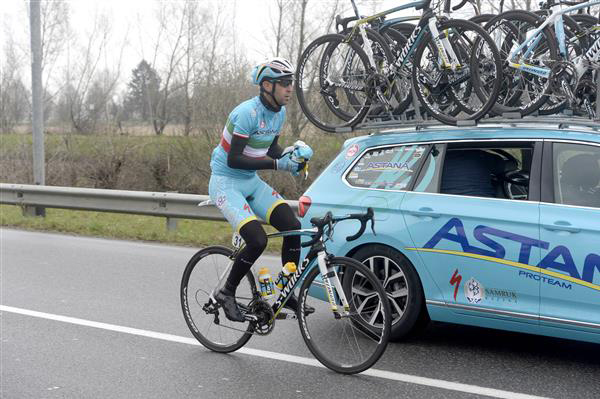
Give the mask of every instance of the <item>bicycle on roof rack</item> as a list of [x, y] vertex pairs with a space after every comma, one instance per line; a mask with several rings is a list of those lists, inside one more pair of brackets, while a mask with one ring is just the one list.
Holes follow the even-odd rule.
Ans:
[[[410, 103], [411, 93], [417, 98], [420, 106], [436, 119], [444, 123], [454, 125], [460, 120], [477, 120], [484, 116], [495, 103], [500, 88], [501, 60], [497, 48], [488, 34], [477, 24], [466, 20], [438, 18], [431, 5], [433, 0], [416, 1], [367, 17], [361, 18], [355, 3], [351, 0], [358, 19], [347, 34], [329, 34], [320, 37], [308, 45], [299, 59], [296, 75], [297, 86], [296, 91], [299, 104], [307, 117], [314, 125], [327, 132], [335, 132], [340, 129], [351, 128], [364, 121], [367, 114], [378, 115], [380, 119], [393, 119], [403, 113]], [[397, 46], [393, 55], [385, 39], [372, 44], [373, 33], [368, 32], [365, 25], [382, 18], [387, 14], [409, 8], [422, 9], [423, 13], [418, 23], [402, 47]]]
[[565, 109], [579, 116], [587, 115], [591, 119], [597, 118], [598, 111], [597, 92], [597, 82], [600, 78], [600, 37], [594, 39], [592, 26], [595, 19], [588, 15], [570, 16], [566, 14], [600, 5], [600, 0], [578, 1], [556, 0], [548, 0], [542, 3], [542, 9], [535, 13], [521, 10], [506, 11], [491, 19], [485, 26], [486, 31], [493, 37], [502, 55], [504, 62], [504, 81], [497, 105], [492, 108], [494, 113], [517, 112], [524, 116], [536, 112], [542, 115], [555, 114]]
[[[371, 270], [352, 258], [332, 256], [326, 249], [326, 242], [331, 239], [336, 224], [343, 221], [355, 220], [361, 223], [357, 233], [346, 238], [348, 242], [357, 239], [363, 234], [369, 220], [374, 234], [374, 213], [371, 207], [365, 213], [335, 216], [329, 211], [322, 218], [311, 218], [312, 229], [303, 229], [270, 234], [268, 238], [281, 237], [289, 235], [311, 236], [310, 240], [301, 245], [310, 249], [306, 257], [281, 291], [273, 305], [262, 297], [251, 269], [242, 281], [236, 292], [236, 300], [246, 319], [244, 323], [232, 322], [226, 319], [219, 305], [214, 298], [214, 293], [221, 287], [236, 256], [244, 247], [243, 239], [234, 233], [234, 250], [220, 246], [210, 246], [199, 251], [188, 262], [181, 281], [180, 296], [183, 314], [190, 331], [199, 342], [210, 350], [225, 353], [233, 352], [244, 346], [253, 335], [267, 335], [274, 329], [276, 320], [289, 319], [298, 319], [301, 335], [312, 354], [325, 366], [339, 373], [354, 374], [370, 368], [382, 355], [387, 345], [391, 328], [391, 311], [389, 298], [379, 280]], [[283, 308], [290, 294], [299, 285], [298, 309], [296, 314], [286, 313]], [[200, 205], [211, 205], [210, 200]], [[311, 306], [315, 312], [306, 312]]]

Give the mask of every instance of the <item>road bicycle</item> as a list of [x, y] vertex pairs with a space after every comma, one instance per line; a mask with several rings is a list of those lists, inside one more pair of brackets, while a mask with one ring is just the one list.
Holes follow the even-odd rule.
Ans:
[[[557, 4], [553, 1], [548, 1], [543, 12], [548, 15], [544, 18], [530, 12], [519, 10], [507, 11], [490, 20], [485, 29], [493, 37], [505, 60], [505, 83], [499, 97], [499, 103], [508, 106], [501, 111], [518, 111], [522, 116], [538, 111], [542, 114], [558, 113], [565, 105], [581, 109], [591, 117], [596, 117], [592, 105], [595, 101], [595, 80], [594, 71], [598, 69], [600, 58], [600, 40], [593, 40], [593, 35], [582, 35], [576, 21], [588, 21], [588, 17], [571, 17], [566, 14], [588, 7], [600, 4], [600, 0], [591, 0], [583, 2], [562, 1]], [[565, 9], [561, 5], [569, 5]]]
[[[398, 17], [390, 19], [385, 17], [388, 12], [393, 13], [393, 9], [368, 17], [360, 16], [356, 7], [354, 7], [355, 15], [343, 19], [340, 15], [336, 16], [336, 33], [344, 35], [351, 34], [354, 28], [348, 25], [362, 18], [368, 21], [365, 25], [365, 30], [368, 38], [371, 42], [375, 60], [385, 62], [389, 65], [394, 59], [398, 58], [415, 28], [415, 24], [408, 21], [419, 21], [421, 16], [410, 16]], [[395, 93], [393, 115], [403, 117], [407, 119], [414, 119], [418, 110], [421, 118], [428, 118], [425, 109], [419, 109], [413, 104], [413, 108], [409, 109], [414, 97], [411, 90], [412, 86], [409, 75], [404, 78], [398, 76], [395, 82], [399, 88]], [[450, 19], [453, 12], [463, 9], [466, 5], [470, 5], [477, 17], [481, 14], [475, 0], [463, 0], [453, 7], [452, 0], [445, 0], [440, 14], [442, 19]], [[371, 107], [365, 118], [365, 122], [387, 117], [382, 113], [383, 107]], [[346, 120], [350, 118], [337, 108], [326, 102], [330, 110], [340, 118]], [[454, 110], [447, 110], [450, 115], [455, 116], [464, 109], [454, 103]], [[362, 44], [362, 35], [355, 35], [354, 40]], [[345, 93], [351, 97], [350, 92]], [[470, 89], [465, 91], [470, 94]]]
[[[236, 291], [236, 300], [245, 318], [245, 323], [230, 322], [213, 296], [223, 284], [236, 256], [245, 246], [238, 233], [233, 235], [234, 250], [221, 246], [210, 246], [199, 251], [189, 261], [183, 274], [180, 291], [181, 304], [185, 320], [191, 332], [200, 343], [211, 350], [224, 353], [232, 352], [244, 346], [253, 335], [266, 335], [273, 331], [277, 320], [297, 319], [303, 339], [312, 354], [325, 366], [339, 373], [350, 374], [358, 373], [371, 367], [381, 357], [387, 345], [391, 328], [391, 311], [389, 299], [380, 281], [368, 267], [351, 258], [334, 256], [326, 251], [326, 243], [333, 235], [336, 224], [343, 221], [355, 220], [360, 222], [360, 228], [356, 234], [345, 238], [349, 241], [357, 239], [364, 233], [368, 220], [374, 233], [374, 212], [370, 207], [365, 213], [334, 216], [329, 211], [322, 218], [311, 218], [312, 228], [268, 234], [268, 238], [296, 235], [312, 237], [309, 241], [302, 243], [302, 247], [310, 247], [307, 255], [281, 291], [273, 304], [262, 298], [251, 269], [242, 281]], [[299, 286], [298, 309], [296, 313], [285, 312], [284, 306], [290, 295]], [[305, 312], [310, 307], [314, 308], [314, 313]]]
[[[296, 76], [298, 101], [304, 113], [311, 122], [324, 131], [334, 132], [354, 127], [362, 121], [372, 106], [382, 107], [386, 114], [400, 113], [412, 86], [420, 103], [430, 115], [444, 123], [455, 125], [463, 119], [477, 120], [484, 116], [494, 104], [500, 87], [498, 80], [501, 75], [501, 59], [493, 41], [483, 29], [473, 22], [455, 19], [449, 20], [437, 17], [431, 6], [432, 0], [422, 0], [393, 8], [368, 17], [357, 19], [348, 35], [332, 34], [321, 36], [307, 46], [299, 60]], [[394, 56], [393, 62], [378, 62], [365, 25], [388, 14], [410, 8], [424, 11], [422, 16], [404, 45]], [[446, 111], [455, 109], [454, 104], [458, 104], [463, 112], [456, 116]], [[359, 12], [352, 0], [357, 16]]]

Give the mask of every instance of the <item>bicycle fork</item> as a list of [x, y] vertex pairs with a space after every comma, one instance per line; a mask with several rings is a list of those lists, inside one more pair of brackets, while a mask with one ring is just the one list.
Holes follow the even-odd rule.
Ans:
[[[350, 310], [350, 306], [343, 289], [336, 270], [332, 269], [330, 272], [327, 268], [327, 255], [324, 250], [318, 253], [317, 257], [319, 269], [331, 308], [335, 318], [339, 319], [343, 316], [347, 316]], [[338, 302], [334, 292], [334, 287], [337, 292], [337, 295], [343, 307], [343, 315], [339, 310]]]

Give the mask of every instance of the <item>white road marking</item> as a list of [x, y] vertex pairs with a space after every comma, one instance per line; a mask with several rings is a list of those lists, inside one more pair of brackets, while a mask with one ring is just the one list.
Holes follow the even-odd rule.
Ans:
[[[360, 374], [378, 378], [433, 387], [443, 389], [507, 399], [545, 399], [543, 397], [519, 393], [437, 379], [423, 377], [375, 369], [370, 369]], [[191, 338], [116, 325], [71, 317], [0, 305], [0, 312], [8, 312], [78, 325], [135, 335], [197, 346], [202, 346], [197, 340]], [[237, 353], [295, 363], [310, 366], [324, 368], [322, 364], [315, 359], [248, 348], [241, 348]]]

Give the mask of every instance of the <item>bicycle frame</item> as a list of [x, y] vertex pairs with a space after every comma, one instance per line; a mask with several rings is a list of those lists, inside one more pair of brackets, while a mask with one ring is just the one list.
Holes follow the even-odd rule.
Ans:
[[[290, 294], [301, 279], [311, 268], [308, 266], [316, 259], [331, 308], [335, 317], [339, 318], [345, 315], [340, 313], [335, 299], [332, 286], [335, 286], [339, 298], [346, 313], [350, 311], [349, 303], [342, 288], [341, 283], [335, 271], [328, 273], [327, 266], [327, 254], [323, 239], [313, 245], [307, 255], [298, 267], [295, 273], [289, 277], [289, 281], [281, 291], [277, 299], [274, 304], [274, 318], [276, 319], [283, 308]], [[215, 303], [214, 293], [221, 287], [233, 264], [233, 260], [237, 255], [245, 246], [243, 240], [239, 240], [234, 233], [234, 242], [237, 242], [236, 248], [231, 257], [232, 260], [225, 269], [209, 298]], [[282, 237], [300, 235], [298, 236], [306, 235], [310, 236], [317, 232], [317, 228], [307, 229], [293, 230], [268, 234], [267, 239]], [[296, 316], [292, 314], [292, 319]]]
[[[386, 10], [368, 17], [361, 18], [355, 5], [354, 0], [352, 0], [353, 7], [358, 19], [347, 37], [346, 41], [351, 41], [358, 31], [363, 39], [363, 43], [369, 43], [364, 25], [388, 14], [409, 8], [424, 9], [423, 15], [419, 18], [419, 22], [408, 39], [399, 56], [393, 64], [393, 68], [399, 70], [406, 66], [410, 65], [409, 60], [411, 55], [422, 39], [424, 34], [429, 30], [436, 45], [439, 51], [441, 63], [443, 67], [455, 70], [461, 67], [456, 55], [446, 36], [440, 39], [441, 35], [437, 27], [438, 18], [429, 7], [430, 0], [417, 1]], [[372, 67], [375, 68], [375, 63], [373, 57], [372, 47], [368, 45], [364, 47]], [[407, 17], [405, 18], [397, 18], [386, 22], [383, 26], [388, 26], [400, 21], [406, 21], [415, 17]]]
[[[542, 77], [549, 78], [551, 70], [548, 68], [526, 64], [517, 59], [517, 55], [525, 48], [525, 51], [520, 58], [523, 59], [533, 52], [539, 43], [542, 37], [541, 33], [543, 29], [551, 24], [554, 24], [555, 32], [559, 45], [559, 51], [563, 57], [566, 57], [566, 50], [563, 17], [562, 15], [588, 7], [596, 5], [600, 5], [600, 0], [591, 0], [584, 3], [564, 8], [560, 5], [552, 6], [551, 13], [538, 28], [532, 31], [528, 38], [510, 53], [508, 61], [510, 67]], [[579, 77], [587, 70], [580, 60], [580, 65], [576, 64]], [[597, 57], [600, 52], [600, 44], [599, 50], [595, 53]], [[596, 47], [596, 43], [590, 50]]]

